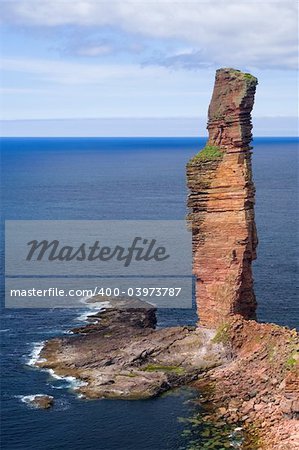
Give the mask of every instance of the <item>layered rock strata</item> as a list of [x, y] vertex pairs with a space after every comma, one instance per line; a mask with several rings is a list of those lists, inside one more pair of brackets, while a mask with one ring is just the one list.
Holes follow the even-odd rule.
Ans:
[[252, 178], [251, 159], [251, 113], [257, 81], [256, 77], [231, 69], [219, 69], [216, 73], [215, 84], [208, 115], [208, 124], [209, 138], [206, 147], [187, 164], [187, 182], [189, 190], [188, 205], [190, 209], [189, 218], [191, 222], [193, 239], [193, 266], [196, 279], [196, 291], [197, 307], [201, 325], [214, 329], [221, 323], [226, 321], [229, 316], [239, 314], [248, 319], [255, 318], [256, 302], [253, 287], [251, 263], [256, 257], [257, 237], [254, 218], [254, 200], [255, 190]]
[[195, 379], [208, 368], [214, 367], [226, 361], [226, 352], [223, 345], [212, 342], [212, 335], [209, 331], [192, 327], [174, 327], [155, 330], [156, 319], [154, 307], [141, 301], [133, 300], [121, 301], [110, 299], [111, 307], [102, 312], [89, 316], [89, 324], [73, 329], [72, 335], [50, 340], [45, 345], [36, 364], [39, 367], [53, 370], [58, 376], [73, 376], [82, 382], [77, 391], [86, 398], [114, 398], [137, 399], [153, 397], [171, 388], [185, 384]]
[[230, 423], [242, 423], [244, 428], [249, 431], [250, 441], [243, 449], [284, 450], [292, 450], [299, 449], [299, 343], [297, 331], [271, 324], [261, 324], [251, 320], [247, 321], [240, 316], [235, 316], [226, 324], [219, 327], [213, 341], [226, 343], [231, 349], [232, 358], [229, 363], [208, 372], [204, 379], [195, 383], [202, 393], [216, 408], [213, 413], [214, 421], [224, 420]]

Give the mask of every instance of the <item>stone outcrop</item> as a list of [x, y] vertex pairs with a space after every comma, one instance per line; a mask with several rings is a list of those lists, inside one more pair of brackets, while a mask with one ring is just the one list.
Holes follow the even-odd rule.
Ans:
[[229, 316], [239, 314], [248, 319], [255, 318], [256, 304], [253, 286], [251, 263], [256, 256], [257, 237], [254, 218], [254, 200], [255, 190], [252, 178], [251, 159], [251, 112], [253, 105], [257, 79], [249, 74], [232, 69], [219, 69], [216, 73], [215, 85], [209, 109], [208, 124], [209, 139], [206, 147], [187, 164], [187, 183], [190, 191], [188, 199], [189, 217], [192, 226], [193, 248], [193, 266], [196, 279], [196, 295], [198, 312], [201, 326], [215, 328], [221, 323], [226, 321]]
[[54, 398], [51, 396], [43, 394], [37, 394], [32, 396], [28, 396], [24, 398], [25, 403], [29, 403], [32, 407], [40, 409], [47, 409], [51, 408], [54, 404]]
[[223, 345], [212, 341], [213, 334], [207, 330], [190, 327], [176, 327], [166, 328], [155, 330], [156, 321], [155, 310], [151, 305], [135, 300], [119, 300], [110, 299], [111, 307], [99, 313], [89, 316], [89, 324], [72, 330], [72, 335], [54, 339], [47, 341], [40, 354], [40, 359], [36, 362], [37, 366], [46, 369], [51, 369], [59, 376], [72, 376], [81, 381], [80, 386], [76, 388], [79, 394], [87, 398], [113, 398], [136, 399], [153, 397], [176, 386], [184, 385], [195, 379], [207, 369], [223, 363], [226, 359], [226, 352]]

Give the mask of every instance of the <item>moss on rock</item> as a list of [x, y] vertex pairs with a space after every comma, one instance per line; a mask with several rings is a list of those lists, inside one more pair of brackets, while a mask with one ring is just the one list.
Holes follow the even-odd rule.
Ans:
[[149, 372], [161, 371], [166, 372], [171, 372], [176, 374], [181, 375], [184, 373], [184, 368], [177, 366], [170, 366], [154, 364], [149, 364], [141, 369], [144, 371]]
[[201, 151], [192, 158], [190, 162], [202, 162], [218, 160], [222, 158], [224, 154], [224, 153], [219, 147], [210, 145], [206, 145]]
[[218, 343], [227, 344], [230, 340], [230, 335], [229, 333], [230, 327], [228, 323], [222, 323], [216, 331], [216, 333], [212, 340], [213, 343]]

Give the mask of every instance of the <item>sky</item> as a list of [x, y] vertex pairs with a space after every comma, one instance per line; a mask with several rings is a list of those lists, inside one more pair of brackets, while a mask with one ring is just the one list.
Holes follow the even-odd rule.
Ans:
[[77, 136], [116, 135], [191, 135], [204, 135], [207, 110], [213, 87], [215, 70], [220, 67], [232, 67], [254, 74], [259, 80], [254, 111], [254, 121], [259, 135], [297, 135], [298, 106], [298, 1], [219, 0], [159, 1], [135, 0], [0, 0], [2, 21], [0, 31], [1, 35], [0, 130], [2, 135], [72, 135]]

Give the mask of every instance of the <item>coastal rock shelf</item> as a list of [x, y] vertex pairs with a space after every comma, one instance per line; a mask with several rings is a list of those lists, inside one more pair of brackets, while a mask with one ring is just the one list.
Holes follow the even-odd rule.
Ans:
[[255, 189], [252, 179], [251, 156], [251, 112], [253, 105], [257, 79], [251, 75], [232, 69], [221, 69], [216, 72], [215, 85], [209, 109], [208, 122], [209, 139], [206, 147], [187, 164], [187, 182], [190, 192], [188, 200], [189, 216], [192, 228], [193, 246], [193, 268], [196, 279], [196, 291], [197, 307], [201, 325], [210, 328], [215, 328], [233, 314], [239, 314], [248, 319], [255, 318], [256, 304], [253, 286], [251, 263], [256, 257], [257, 236], [254, 218], [254, 201]]
[[206, 330], [189, 327], [174, 327], [155, 330], [156, 319], [155, 309], [146, 303], [136, 300], [123, 300], [118, 301], [112, 299], [110, 308], [89, 317], [89, 324], [72, 330], [73, 335], [47, 341], [42, 351], [36, 365], [42, 368], [52, 369], [58, 376], [73, 376], [82, 382], [77, 389], [78, 393], [87, 398], [117, 398], [136, 399], [153, 397], [173, 387], [183, 385], [195, 379], [207, 369], [223, 363], [226, 359], [223, 345], [212, 341], [213, 333]]

